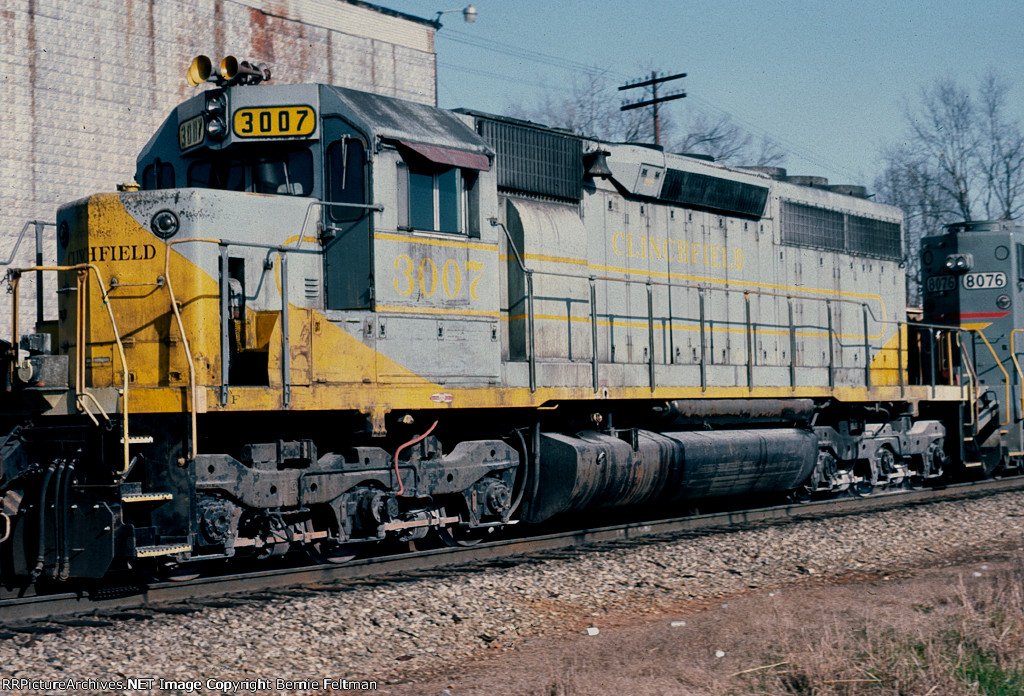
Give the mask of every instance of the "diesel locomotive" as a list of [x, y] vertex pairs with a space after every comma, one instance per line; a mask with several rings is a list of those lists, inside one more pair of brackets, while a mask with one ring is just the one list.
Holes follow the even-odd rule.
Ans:
[[[341, 561], [385, 539], [471, 544], [509, 525], [630, 507], [672, 512], [706, 499], [869, 491], [1014, 466], [1022, 455], [1014, 312], [1024, 280], [1024, 235], [1015, 228], [958, 229], [925, 243], [925, 317], [907, 320], [901, 210], [872, 201], [862, 190], [768, 169], [742, 169], [645, 145], [602, 142], [539, 124], [466, 110], [449, 110], [325, 84], [267, 85], [268, 69], [226, 58], [218, 73], [201, 57], [189, 71], [190, 83], [207, 87], [175, 108], [138, 156], [135, 185], [63, 205], [56, 217], [57, 266], [9, 270], [14, 334], [2, 346], [0, 428], [0, 577], [6, 585], [73, 581], [130, 569], [175, 570], [240, 556], [262, 558], [303, 550], [324, 561]], [[58, 316], [21, 333], [17, 320], [21, 275], [55, 270]]]

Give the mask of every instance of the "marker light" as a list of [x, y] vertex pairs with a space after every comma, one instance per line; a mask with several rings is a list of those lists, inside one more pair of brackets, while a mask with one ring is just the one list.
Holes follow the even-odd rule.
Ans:
[[973, 265], [973, 259], [972, 254], [964, 253], [952, 254], [948, 255], [945, 261], [945, 268], [950, 271], [956, 273], [966, 273]]

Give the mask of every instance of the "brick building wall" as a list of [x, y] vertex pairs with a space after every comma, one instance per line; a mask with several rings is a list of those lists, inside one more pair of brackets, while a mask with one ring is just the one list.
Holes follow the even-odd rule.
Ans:
[[[195, 54], [209, 55], [216, 65], [225, 54], [271, 66], [275, 83], [325, 82], [435, 104], [436, 59], [433, 42], [434, 24], [356, 0], [6, 0], [0, 8], [0, 74], [3, 78], [0, 100], [0, 264], [8, 260], [23, 225], [30, 220], [54, 221], [59, 205], [133, 181], [136, 154], [175, 105], [197, 91], [185, 82], [185, 71]], [[35, 317], [34, 277], [26, 276], [19, 294], [21, 331], [30, 330]], [[34, 262], [34, 233], [30, 229], [12, 265], [27, 266]], [[0, 288], [0, 337], [10, 340], [10, 297]], [[54, 281], [44, 279], [46, 316], [55, 315]], [[54, 229], [44, 228], [45, 262], [54, 262]]]

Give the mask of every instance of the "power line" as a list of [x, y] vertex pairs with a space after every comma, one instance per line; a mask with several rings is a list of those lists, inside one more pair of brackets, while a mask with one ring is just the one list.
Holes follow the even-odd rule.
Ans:
[[627, 75], [593, 65], [546, 53], [524, 49], [518, 46], [490, 39], [484, 40], [475, 35], [455, 30], [448, 30], [437, 34], [438, 38], [483, 49], [492, 52], [517, 57], [537, 63], [592, 74], [604, 74], [626, 80]]
[[[484, 40], [475, 35], [452, 29], [437, 33], [438, 38], [469, 46], [493, 53], [509, 56], [531, 62], [574, 72], [580, 72], [592, 75], [604, 75], [610, 78], [629, 79], [627, 74], [538, 51], [527, 50], [512, 44], [490, 39]], [[733, 120], [754, 134], [780, 145], [794, 158], [805, 161], [816, 167], [833, 170], [855, 179], [859, 177], [857, 173], [806, 147], [770, 133], [765, 129], [740, 116], [701, 97], [690, 95], [698, 103]], [[445, 67], [472, 74], [476, 74], [535, 87], [551, 91], [554, 87], [516, 77], [445, 63]]]
[[620, 107], [621, 111], [631, 110], [648, 106], [652, 106], [655, 145], [661, 146], [661, 121], [658, 107], [662, 103], [683, 98], [687, 96], [682, 90], [658, 97], [658, 85], [686, 77], [686, 73], [680, 73], [669, 76], [659, 76], [656, 71], [652, 71], [650, 78], [640, 81], [626, 84], [619, 87], [619, 91], [645, 87], [651, 87], [652, 93], [652, 98], [646, 99], [628, 104], [624, 104]]
[[788, 140], [777, 136], [741, 117], [734, 113], [720, 107], [699, 96], [693, 96], [694, 100], [715, 111], [725, 115], [745, 128], [752, 133], [760, 136], [778, 144], [787, 150], [787, 153], [814, 166], [826, 169], [830, 169], [856, 180], [860, 175], [845, 167], [836, 163], [827, 156], [817, 153], [803, 145], [799, 145]]
[[484, 70], [478, 68], [474, 68], [438, 61], [439, 66], [458, 71], [497, 79], [501, 80], [535, 87], [547, 90], [554, 89], [551, 85], [523, 79], [520, 77], [511, 76]]

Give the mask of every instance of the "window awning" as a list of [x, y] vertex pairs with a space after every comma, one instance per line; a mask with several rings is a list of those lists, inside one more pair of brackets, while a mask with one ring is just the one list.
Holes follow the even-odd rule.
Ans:
[[399, 141], [400, 145], [413, 151], [433, 163], [483, 171], [489, 171], [489, 157], [485, 154], [471, 152], [439, 146], [416, 143], [405, 141]]

